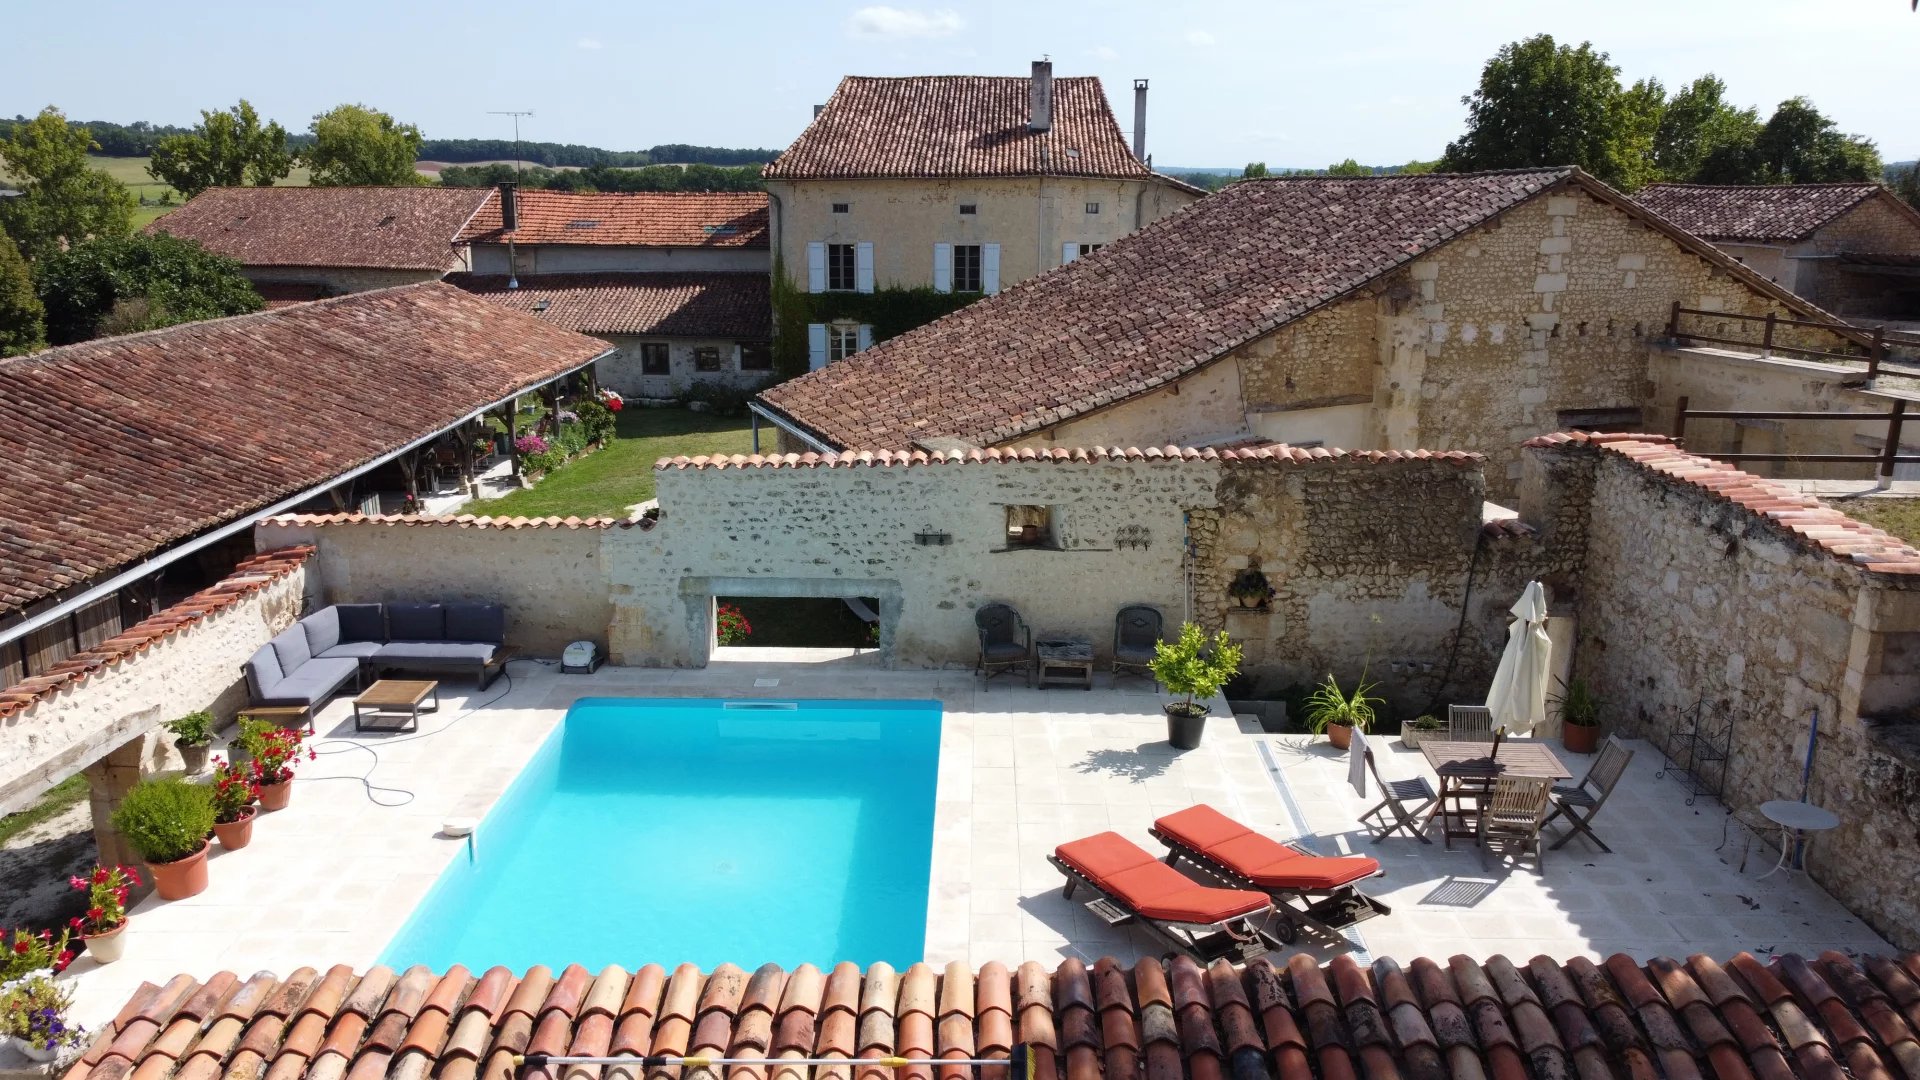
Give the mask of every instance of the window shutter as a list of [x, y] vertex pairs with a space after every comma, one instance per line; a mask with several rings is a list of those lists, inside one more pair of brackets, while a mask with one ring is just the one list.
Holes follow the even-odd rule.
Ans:
[[826, 324], [808, 324], [809, 370], [817, 370], [826, 366], [828, 353], [828, 328]]
[[861, 242], [856, 245], [855, 258], [856, 291], [863, 293], [872, 293], [875, 287], [873, 255], [874, 251], [872, 242]]
[[989, 295], [997, 293], [1000, 287], [1000, 246], [996, 244], [987, 244], [982, 246], [981, 270], [983, 291]]
[[868, 324], [860, 324], [857, 328], [856, 351], [864, 351], [872, 347], [872, 326]]
[[935, 243], [934, 248], [933, 279], [933, 287], [936, 292], [947, 293], [952, 292], [953, 245], [949, 243]]
[[1078, 244], [1073, 242], [1066, 242], [1062, 244], [1061, 261], [1061, 266], [1070, 263], [1076, 259], [1078, 254]]
[[807, 245], [808, 291], [812, 293], [819, 293], [826, 291], [826, 251], [824, 242], [811, 242]]

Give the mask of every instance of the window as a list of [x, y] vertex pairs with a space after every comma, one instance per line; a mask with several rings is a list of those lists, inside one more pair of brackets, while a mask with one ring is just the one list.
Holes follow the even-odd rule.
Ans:
[[954, 245], [953, 250], [953, 272], [952, 287], [954, 291], [965, 292], [982, 292], [982, 249], [980, 245]]
[[1084, 257], [1093, 253], [1101, 249], [1106, 245], [1100, 243], [1086, 244], [1077, 244], [1077, 257]]
[[850, 203], [844, 202], [836, 202], [831, 204], [831, 212], [837, 214], [846, 214], [850, 212]]
[[964, 216], [973, 216], [977, 214], [977, 204], [966, 203], [964, 204], [959, 204], [959, 213]]
[[855, 244], [827, 244], [827, 291], [854, 291], [856, 287], [856, 271]]
[[828, 359], [830, 363], [843, 360], [856, 354], [859, 350], [859, 339], [858, 326], [853, 324], [831, 324], [828, 328]]
[[739, 346], [739, 367], [741, 371], [771, 371], [773, 366], [770, 343], [764, 342], [741, 342]]
[[1100, 213], [1101, 209], [1101, 204], [1096, 201], [1090, 201], [1085, 203], [1085, 213], [1091, 215], [1096, 215]]
[[701, 346], [694, 349], [695, 370], [701, 372], [717, 372], [721, 370], [720, 348], [713, 346]]
[[1057, 548], [1059, 544], [1054, 529], [1053, 508], [1042, 505], [1006, 505], [1006, 543], [1008, 548]]
[[659, 342], [647, 342], [640, 345], [642, 375], [656, 375], [663, 376], [672, 374], [668, 344]]

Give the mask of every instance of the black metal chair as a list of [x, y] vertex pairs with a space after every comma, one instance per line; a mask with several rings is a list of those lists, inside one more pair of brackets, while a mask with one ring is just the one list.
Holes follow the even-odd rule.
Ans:
[[1159, 684], [1150, 667], [1155, 655], [1155, 646], [1161, 639], [1163, 628], [1163, 617], [1156, 608], [1145, 605], [1128, 605], [1117, 613], [1114, 634], [1112, 671], [1116, 679], [1124, 672], [1143, 675], [1153, 680], [1157, 691]]
[[976, 611], [975, 619], [980, 649], [977, 671], [983, 676], [983, 684], [988, 683], [995, 674], [1017, 670], [1025, 673], [1030, 688], [1033, 680], [1033, 647], [1031, 630], [1017, 612], [1009, 605], [996, 603], [984, 606]]

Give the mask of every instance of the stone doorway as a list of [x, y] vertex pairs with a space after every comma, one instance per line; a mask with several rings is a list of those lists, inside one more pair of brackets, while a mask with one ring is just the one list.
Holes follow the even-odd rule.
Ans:
[[841, 601], [851, 600], [874, 611], [878, 615], [879, 633], [878, 643], [861, 646], [876, 653], [879, 667], [891, 667], [893, 642], [902, 607], [902, 590], [899, 581], [889, 580], [821, 578], [778, 578], [688, 577], [681, 580], [681, 592], [687, 614], [689, 641], [696, 643], [693, 653], [697, 665], [704, 666], [714, 658], [716, 607], [721, 598], [797, 599], [802, 598]]

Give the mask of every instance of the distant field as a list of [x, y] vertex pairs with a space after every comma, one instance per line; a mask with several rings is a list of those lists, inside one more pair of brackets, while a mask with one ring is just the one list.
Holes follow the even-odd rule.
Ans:
[[493, 164], [516, 165], [523, 169], [546, 168], [556, 171], [570, 171], [580, 168], [573, 166], [543, 166], [538, 163], [524, 160], [517, 162], [511, 159], [492, 159], [468, 162], [453, 162], [426, 160], [416, 161], [416, 170], [424, 175], [437, 177], [442, 170], [451, 166], [484, 166]]
[[[106, 171], [132, 190], [141, 203], [134, 216], [134, 228], [140, 228], [177, 208], [183, 200], [168, 186], [154, 181], [145, 169], [149, 159], [144, 157], [113, 157], [89, 155], [90, 162]], [[296, 168], [276, 186], [305, 186], [309, 183], [310, 171], [303, 166]]]

